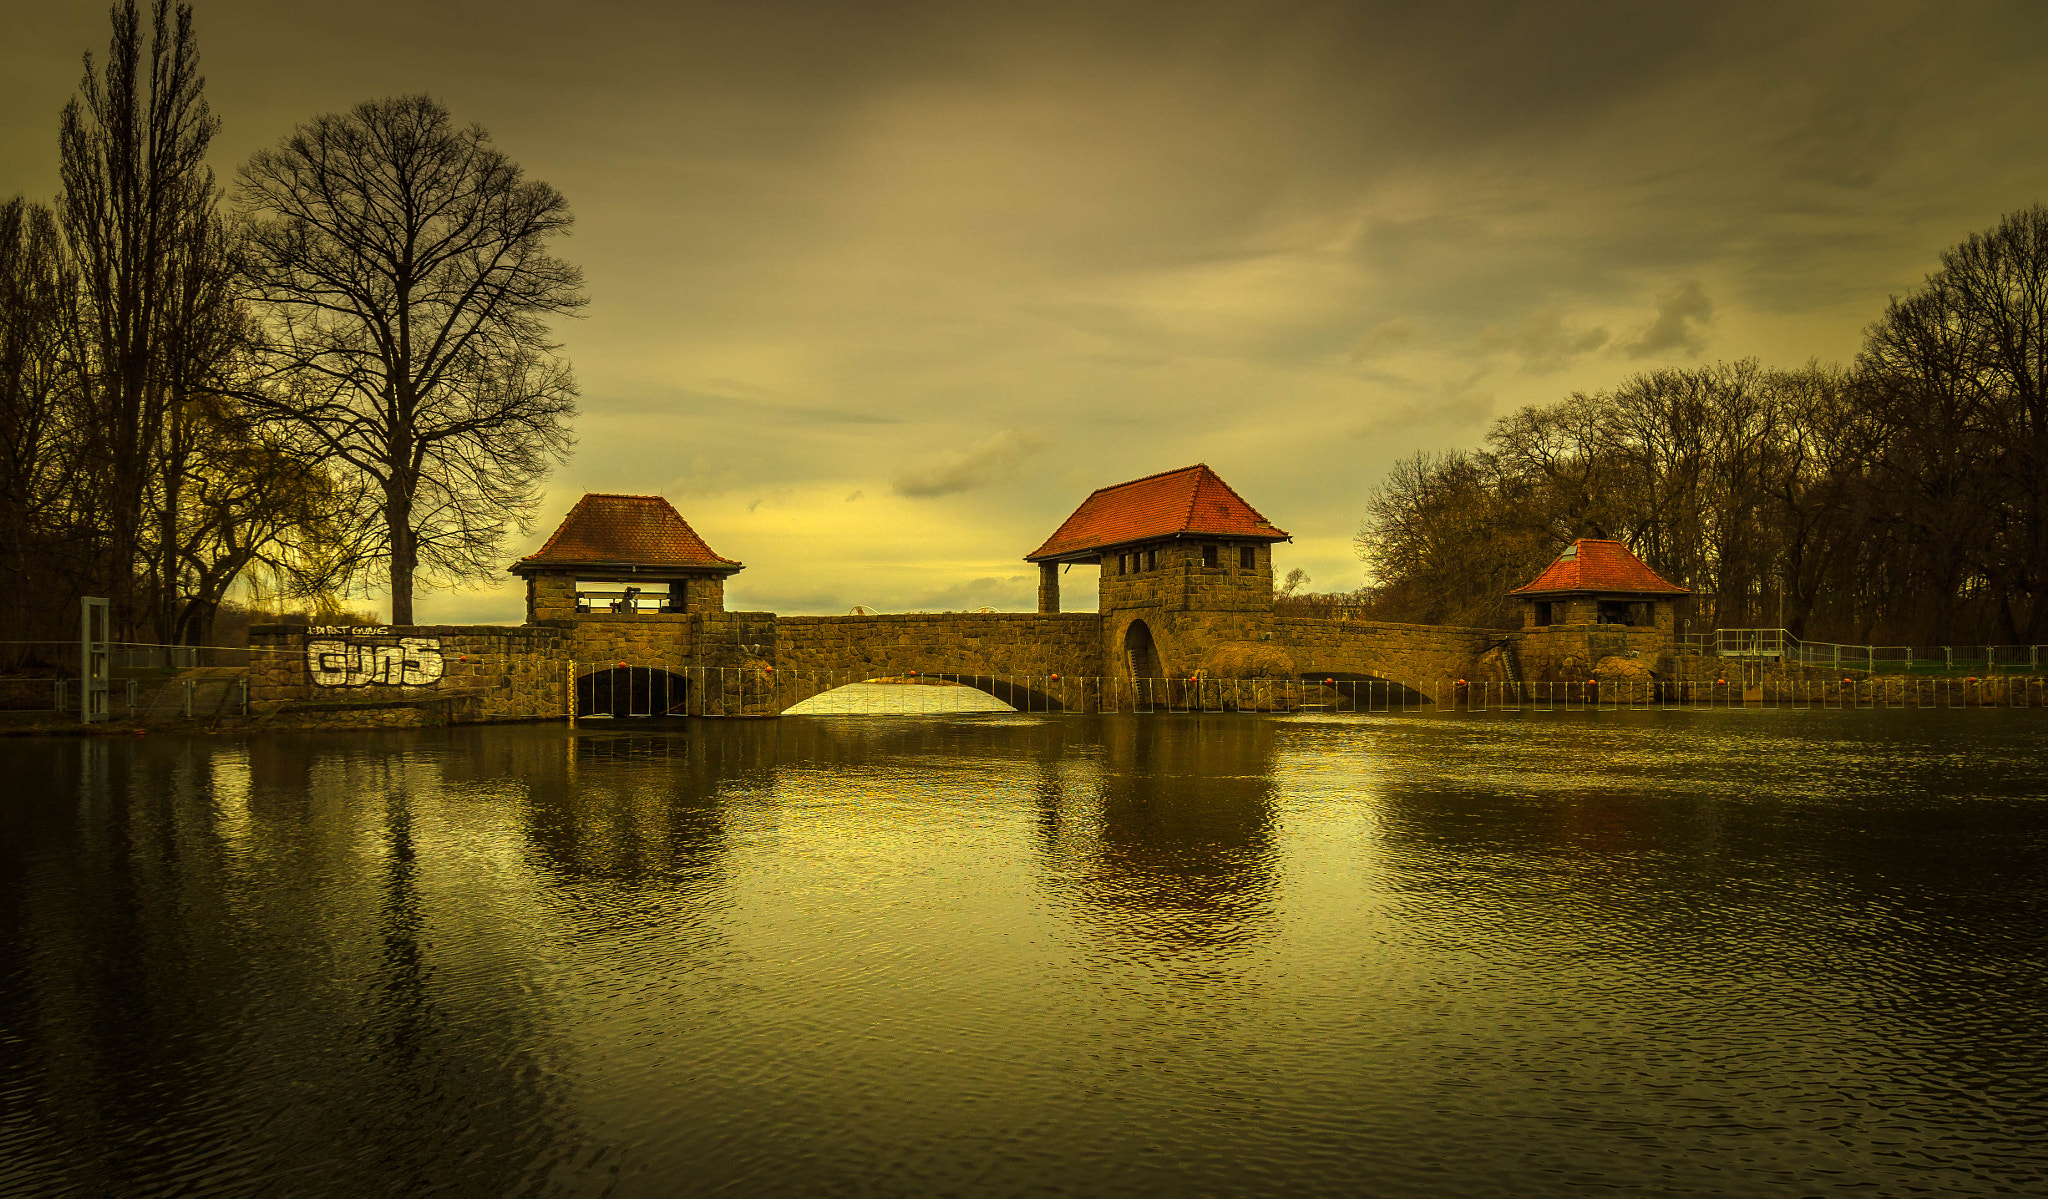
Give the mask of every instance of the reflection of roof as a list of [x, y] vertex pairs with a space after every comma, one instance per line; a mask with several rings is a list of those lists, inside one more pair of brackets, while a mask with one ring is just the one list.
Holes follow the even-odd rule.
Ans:
[[1689, 589], [1672, 584], [1661, 578], [1619, 541], [1595, 539], [1577, 539], [1531, 583], [1509, 593], [1519, 595], [1596, 592], [1603, 593], [1678, 595], [1690, 594]]
[[631, 566], [649, 569], [712, 569], [730, 573], [742, 564], [716, 555], [663, 497], [590, 493], [583, 496], [540, 550], [508, 568], [516, 574], [538, 569], [584, 566]]
[[1211, 536], [1272, 541], [1287, 540], [1290, 535], [1271, 524], [1203, 463], [1096, 490], [1027, 560], [1056, 559], [1140, 541], [1187, 536]]

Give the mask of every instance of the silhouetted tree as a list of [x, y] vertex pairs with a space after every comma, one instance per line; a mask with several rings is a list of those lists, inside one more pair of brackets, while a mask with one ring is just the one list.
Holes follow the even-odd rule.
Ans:
[[81, 418], [76, 430], [89, 448], [78, 480], [92, 500], [88, 510], [99, 528], [99, 582], [113, 599], [116, 620], [127, 630], [137, 629], [148, 605], [138, 602], [136, 581], [154, 555], [145, 543], [152, 489], [161, 493], [163, 433], [178, 388], [169, 367], [191, 311], [179, 293], [179, 275], [215, 221], [216, 187], [203, 158], [218, 127], [204, 100], [190, 6], [155, 0], [146, 47], [134, 0], [123, 0], [112, 8], [112, 37], [103, 71], [96, 73], [89, 53], [79, 95], [66, 106], [61, 119], [59, 220], [77, 278], [70, 357], [79, 390]]
[[1972, 575], [1980, 576], [1994, 603], [2003, 640], [2032, 640], [2048, 633], [2042, 595], [2048, 588], [2048, 209], [2038, 204], [2005, 216], [1997, 226], [1947, 251], [1919, 291], [1891, 303], [1884, 317], [1870, 328], [1859, 364], [1871, 379], [1870, 396], [1901, 435], [1894, 440], [1888, 476], [1915, 497], [1927, 538], [1950, 546], [1938, 568], [1952, 592]]
[[[74, 288], [54, 216], [48, 209], [16, 198], [0, 204], [0, 626], [13, 641], [56, 633], [42, 617], [75, 601], [91, 559], [77, 553], [80, 539], [71, 533], [76, 514], [67, 481], [76, 476], [77, 447], [64, 349], [66, 319]], [[12, 646], [0, 656], [11, 661], [25, 655]]]
[[573, 313], [585, 302], [580, 271], [547, 252], [549, 239], [567, 232], [572, 220], [565, 198], [545, 183], [526, 179], [480, 127], [456, 128], [445, 108], [425, 95], [366, 102], [345, 114], [318, 116], [241, 168], [239, 202], [253, 228], [247, 285], [263, 319], [271, 382], [251, 398], [272, 417], [302, 428], [336, 462], [364, 477], [370, 503], [357, 519], [367, 558], [387, 562], [393, 623], [411, 623], [416, 584], [485, 577], [495, 570], [505, 534], [529, 529], [539, 481], [567, 452], [576, 390], [570, 369], [550, 339], [548, 319]]

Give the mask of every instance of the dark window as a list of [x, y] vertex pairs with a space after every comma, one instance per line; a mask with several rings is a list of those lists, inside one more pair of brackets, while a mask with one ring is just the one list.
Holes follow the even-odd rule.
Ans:
[[1627, 626], [1631, 624], [1630, 604], [1625, 601], [1615, 601], [1603, 600], [1598, 603], [1597, 621], [1601, 624], [1609, 624]]
[[1123, 575], [1129, 573], [1129, 555], [1119, 555], [1118, 575]]
[[1203, 566], [1209, 568], [1216, 568], [1219, 564], [1219, 547], [1215, 545], [1203, 545]]
[[1145, 553], [1145, 569], [1149, 571], [1157, 569], [1157, 549], [1148, 549]]
[[1534, 624], [1540, 627], [1549, 626], [1552, 622], [1552, 604], [1547, 601], [1540, 601], [1534, 604]]
[[1254, 547], [1246, 546], [1239, 549], [1239, 565], [1241, 570], [1249, 572], [1256, 569], [1256, 551]]

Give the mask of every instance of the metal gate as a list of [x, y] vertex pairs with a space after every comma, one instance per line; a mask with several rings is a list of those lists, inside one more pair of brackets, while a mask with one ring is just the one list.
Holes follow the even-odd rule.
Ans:
[[80, 668], [81, 684], [80, 711], [82, 723], [105, 722], [109, 717], [108, 709], [110, 620], [110, 602], [107, 598], [85, 597], [81, 599]]

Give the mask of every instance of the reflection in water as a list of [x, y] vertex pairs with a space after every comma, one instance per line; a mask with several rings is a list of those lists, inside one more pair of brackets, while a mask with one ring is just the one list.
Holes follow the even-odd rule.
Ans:
[[1086, 824], [1069, 814], [1079, 801], [1055, 778], [1041, 786], [1041, 823], [1047, 801], [1056, 795], [1061, 811], [1049, 814], [1054, 832], [1046, 842], [1052, 864], [1049, 885], [1072, 901], [1077, 918], [1123, 953], [1193, 953], [1239, 947], [1270, 930], [1275, 870], [1272, 825], [1273, 724], [1261, 721], [1165, 720], [1115, 722], [1106, 727]]
[[0, 864], [0, 1193], [663, 1194], [836, 1192], [1321, 1193], [2036, 1193], [2047, 1170], [2048, 784], [2035, 713], [1735, 713], [1539, 718], [996, 717], [672, 722], [615, 731], [525, 727], [294, 738], [1, 741]]

